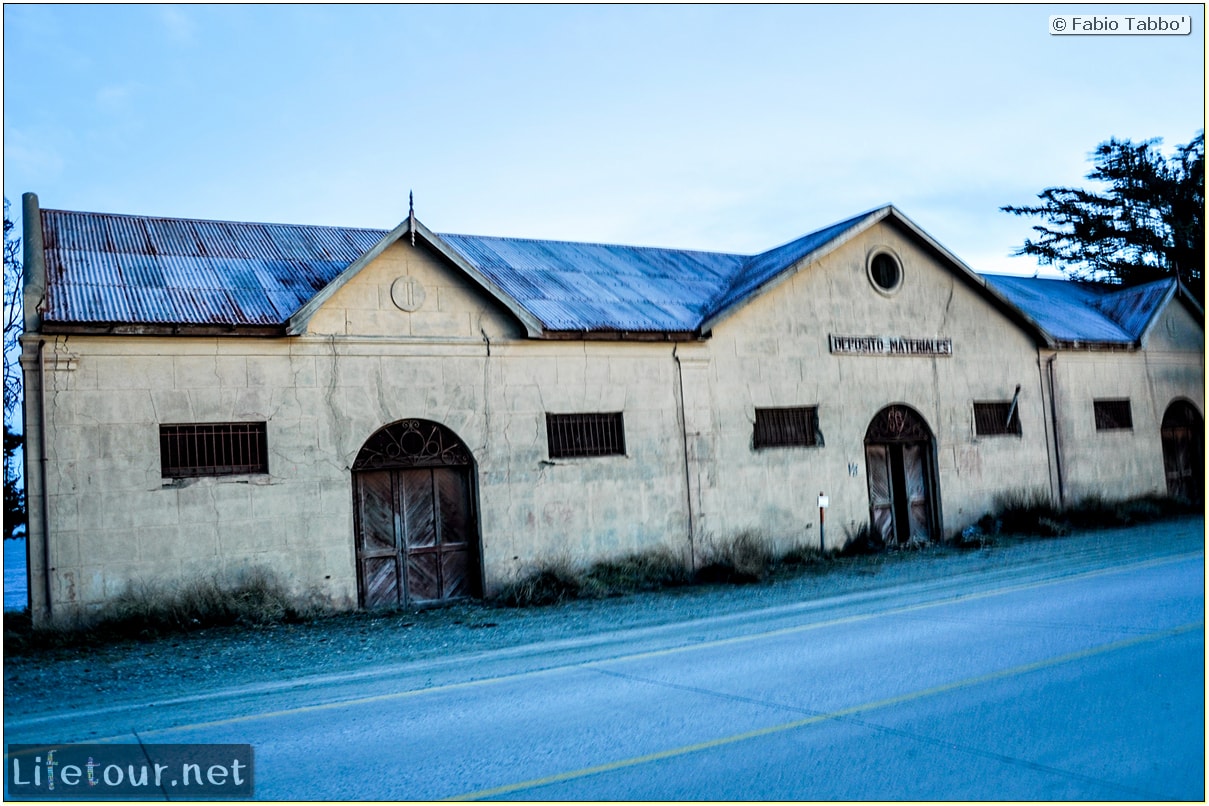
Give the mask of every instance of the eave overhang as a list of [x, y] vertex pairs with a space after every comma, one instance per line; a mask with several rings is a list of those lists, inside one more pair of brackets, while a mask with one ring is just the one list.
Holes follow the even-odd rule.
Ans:
[[60, 322], [43, 320], [40, 332], [47, 335], [145, 336], [222, 337], [282, 338], [288, 335], [284, 325], [259, 325], [211, 323], [139, 323], [117, 322]]
[[556, 341], [581, 340], [586, 341], [625, 341], [648, 342], [683, 342], [700, 341], [709, 337], [698, 331], [640, 331], [596, 330], [545, 330], [537, 337], [543, 340]]

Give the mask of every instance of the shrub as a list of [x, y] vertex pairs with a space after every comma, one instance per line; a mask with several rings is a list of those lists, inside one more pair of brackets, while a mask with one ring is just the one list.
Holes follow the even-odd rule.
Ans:
[[949, 542], [954, 547], [960, 549], [980, 549], [989, 547], [994, 545], [994, 539], [989, 532], [993, 530], [997, 531], [997, 523], [987, 515], [976, 524], [969, 525], [956, 534]]
[[1047, 537], [1056, 537], [1069, 535], [1071, 530], [1068, 522], [1046, 517], [1038, 517], [1034, 533]]
[[777, 565], [788, 568], [814, 565], [825, 560], [828, 556], [817, 547], [803, 543], [797, 543], [792, 546], [778, 559]]
[[886, 549], [886, 545], [880, 532], [870, 523], [865, 523], [854, 530], [850, 528], [845, 529], [845, 543], [839, 552], [839, 556], [850, 557], [880, 553]]
[[208, 627], [238, 624], [263, 625], [307, 619], [318, 614], [318, 607], [297, 601], [272, 571], [255, 566], [227, 579], [216, 576], [200, 578], [175, 586], [152, 583], [133, 583], [98, 612], [92, 630], [102, 629], [112, 635], [134, 638], [152, 638], [165, 633], [181, 632]]
[[18, 620], [5, 615], [5, 651], [53, 647], [67, 647], [127, 640], [145, 640], [207, 628], [240, 624], [254, 626], [309, 620], [324, 614], [324, 610], [315, 599], [300, 599], [294, 596], [272, 571], [255, 566], [230, 577], [210, 576], [175, 584], [132, 582], [121, 593], [90, 616], [81, 618], [72, 624], [34, 630], [26, 613]]
[[630, 553], [621, 557], [594, 563], [586, 573], [583, 588], [585, 594], [596, 596], [616, 596], [639, 591], [648, 591], [688, 584], [692, 581], [692, 575], [683, 558], [671, 549], [665, 546], [646, 551]]
[[1110, 528], [1154, 521], [1162, 518], [1201, 511], [1186, 502], [1167, 496], [1143, 496], [1130, 499], [1112, 500], [1093, 495], [1062, 509], [1054, 508], [1043, 495], [1034, 492], [1030, 494], [1018, 494], [998, 500], [999, 514], [994, 520], [987, 516], [984, 520], [993, 520], [1005, 533], [1056, 536], [1068, 535], [1072, 528], [1083, 529]]
[[1149, 522], [1172, 516], [1200, 511], [1185, 500], [1166, 496], [1152, 495], [1117, 501], [1106, 501], [1098, 497], [1085, 499], [1067, 511], [1072, 523], [1080, 528], [1098, 528], [1130, 525]]
[[1060, 517], [1060, 513], [1050, 504], [1048, 497], [1036, 491], [1026, 493], [1021, 492], [1001, 497], [997, 500], [998, 516], [997, 521], [1002, 532], [1009, 534], [1038, 534], [1049, 530], [1039, 524], [1043, 519], [1056, 522]]
[[749, 583], [762, 580], [776, 559], [776, 555], [768, 539], [751, 531], [744, 531], [730, 539], [721, 541], [709, 540], [703, 547], [701, 564], [695, 575], [699, 582]]
[[498, 596], [499, 601], [509, 606], [518, 607], [540, 606], [560, 603], [578, 598], [582, 587], [579, 577], [567, 559], [545, 561], [505, 587]]

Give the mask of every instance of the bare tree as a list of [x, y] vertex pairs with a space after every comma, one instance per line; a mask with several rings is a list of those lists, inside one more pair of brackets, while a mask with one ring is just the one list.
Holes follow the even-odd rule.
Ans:
[[4, 437], [3, 442], [4, 466], [4, 537], [23, 535], [26, 513], [24, 481], [21, 470], [21, 452], [23, 448], [23, 427], [19, 430], [16, 426], [16, 416], [21, 406], [23, 394], [22, 376], [19, 362], [21, 353], [20, 339], [24, 326], [23, 303], [23, 271], [21, 257], [21, 239], [17, 236], [9, 212], [9, 200], [4, 198], [4, 277], [3, 320]]
[[4, 423], [10, 424], [22, 397], [22, 379], [19, 365], [20, 343], [23, 327], [21, 239], [15, 235], [15, 226], [10, 217], [10, 200], [4, 198], [4, 290], [3, 313], [4, 387]]

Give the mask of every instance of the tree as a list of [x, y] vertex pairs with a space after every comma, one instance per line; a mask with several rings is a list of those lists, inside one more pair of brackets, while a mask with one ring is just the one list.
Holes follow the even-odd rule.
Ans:
[[3, 443], [4, 465], [4, 537], [8, 538], [24, 534], [24, 527], [27, 521], [24, 482], [21, 467], [21, 453], [23, 449], [23, 435], [15, 426], [15, 418], [22, 400], [22, 379], [19, 361], [21, 350], [20, 339], [24, 324], [22, 300], [23, 288], [22, 281], [21, 240], [15, 234], [15, 227], [9, 215], [9, 200], [4, 199], [4, 279], [3, 322], [4, 438]]
[[1204, 130], [1189, 143], [1179, 147], [1169, 159], [1159, 149], [1160, 139], [1151, 139], [1138, 144], [1114, 138], [1100, 144], [1094, 153], [1094, 168], [1086, 177], [1107, 186], [1102, 194], [1077, 188], [1051, 187], [1037, 195], [1044, 203], [1036, 206], [1005, 206], [1000, 209], [1011, 214], [1043, 217], [1048, 223], [1032, 227], [1041, 237], [1027, 240], [1013, 255], [1035, 255], [1043, 265], [1056, 265], [1075, 279], [1135, 285], [1176, 275], [1203, 305], [1204, 295]]
[[27, 522], [26, 493], [20, 474], [18, 453], [23, 447], [23, 436], [12, 431], [7, 423], [4, 426], [3, 444], [4, 464], [4, 539], [25, 536]]

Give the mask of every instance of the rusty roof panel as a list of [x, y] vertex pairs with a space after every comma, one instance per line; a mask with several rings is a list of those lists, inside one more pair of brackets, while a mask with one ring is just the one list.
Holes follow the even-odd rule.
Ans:
[[[48, 288], [44, 318], [48, 323], [281, 327], [291, 316], [388, 234], [386, 230], [189, 220], [43, 210], [42, 214]], [[838, 223], [753, 257], [686, 250], [459, 235], [436, 236], [506, 296], [534, 316], [547, 331], [618, 333], [691, 333], [699, 330], [707, 320], [747, 300], [778, 277], [887, 209], [883, 208]], [[1057, 341], [1132, 344], [1138, 340], [1171, 291], [1170, 280], [1130, 289], [1015, 277], [987, 276], [987, 283]]]
[[248, 325], [279, 325], [387, 233], [382, 230], [205, 221], [44, 210], [42, 216], [48, 279], [47, 308], [43, 316], [47, 322]]

